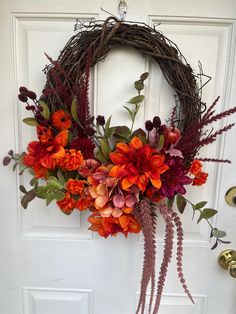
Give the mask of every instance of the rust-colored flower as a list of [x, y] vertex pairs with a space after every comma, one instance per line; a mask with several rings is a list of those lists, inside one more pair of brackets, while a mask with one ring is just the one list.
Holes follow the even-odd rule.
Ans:
[[84, 188], [85, 182], [84, 180], [79, 180], [69, 179], [66, 185], [67, 190], [72, 194], [75, 195], [79, 195], [83, 192]]
[[51, 117], [52, 122], [53, 126], [54, 126], [59, 130], [66, 130], [70, 128], [72, 123], [71, 121], [71, 117], [69, 113], [63, 110], [57, 110], [59, 111], [55, 111]]
[[61, 159], [60, 164], [61, 168], [64, 170], [70, 171], [77, 170], [80, 168], [84, 161], [83, 156], [81, 152], [74, 149], [67, 149], [66, 148], [64, 157]]
[[65, 214], [70, 215], [76, 206], [76, 200], [72, 199], [69, 192], [66, 192], [66, 194], [64, 198], [60, 201], [57, 201], [57, 204], [59, 207]]
[[201, 171], [195, 176], [195, 178], [193, 180], [192, 186], [193, 185], [199, 186], [205, 184], [207, 180], [208, 175], [209, 174]]
[[190, 173], [196, 176], [197, 174], [198, 176], [199, 171], [200, 173], [202, 169], [202, 165], [200, 161], [196, 159], [194, 160], [193, 161], [189, 170]]
[[114, 165], [110, 171], [110, 176], [113, 177], [121, 178], [121, 184], [123, 190], [127, 190], [134, 185], [138, 186], [141, 191], [144, 192], [146, 187], [149, 182], [155, 187], [159, 189], [161, 186], [161, 182], [160, 175], [166, 171], [169, 167], [164, 163], [165, 156], [157, 153], [157, 150], [151, 147], [147, 143], [145, 146], [138, 137], [134, 137], [129, 144], [123, 143], [118, 143], [116, 146], [116, 151], [111, 153], [110, 154], [110, 158]]

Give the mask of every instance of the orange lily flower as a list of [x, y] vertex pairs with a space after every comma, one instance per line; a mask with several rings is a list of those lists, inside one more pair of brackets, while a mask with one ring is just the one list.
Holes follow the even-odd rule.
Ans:
[[110, 158], [114, 165], [110, 171], [109, 176], [114, 177], [121, 178], [121, 185], [123, 190], [127, 190], [133, 185], [138, 186], [141, 191], [144, 192], [149, 181], [155, 188], [160, 189], [161, 183], [160, 175], [170, 168], [165, 164], [164, 165], [165, 156], [158, 154], [156, 149], [147, 144], [144, 145], [142, 141], [138, 137], [134, 137], [129, 144], [123, 143], [118, 143], [116, 146], [116, 151], [111, 153], [110, 154]]
[[68, 131], [64, 130], [59, 133], [52, 141], [52, 142], [49, 146], [44, 143], [35, 141], [30, 142], [27, 148], [28, 152], [25, 156], [23, 161], [26, 166], [31, 167], [34, 171], [37, 178], [43, 177], [46, 178], [48, 169], [54, 169], [57, 165], [59, 160], [64, 157], [65, 153], [64, 147], [66, 146], [68, 138]]

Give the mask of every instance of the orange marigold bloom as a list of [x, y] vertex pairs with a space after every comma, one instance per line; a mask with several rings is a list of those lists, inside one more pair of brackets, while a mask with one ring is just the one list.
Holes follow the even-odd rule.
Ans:
[[52, 124], [59, 130], [66, 130], [70, 128], [72, 123], [71, 121], [71, 117], [69, 113], [63, 110], [59, 110], [55, 112], [54, 112], [52, 116], [51, 115]]
[[205, 184], [207, 180], [208, 174], [209, 173], [202, 172], [202, 171], [198, 173], [193, 180], [193, 181], [192, 185], [196, 185], [199, 186]]
[[87, 210], [85, 209], [92, 208], [94, 204], [94, 203], [93, 199], [89, 196], [83, 196], [77, 201], [76, 205], [76, 209], [77, 208], [82, 211], [83, 210]]
[[194, 160], [193, 161], [189, 170], [190, 173], [196, 176], [197, 174], [198, 176], [199, 171], [200, 173], [202, 169], [202, 165], [200, 161], [196, 159]]
[[60, 161], [60, 165], [63, 170], [74, 171], [72, 170], [77, 170], [80, 168], [84, 161], [83, 156], [81, 152], [74, 149], [66, 149], [65, 152], [64, 158]]
[[72, 194], [75, 195], [80, 195], [84, 189], [84, 187], [85, 181], [83, 180], [79, 180], [69, 179], [66, 185], [67, 190]]
[[60, 201], [57, 201], [57, 204], [59, 207], [65, 214], [70, 215], [75, 207], [76, 207], [76, 200], [72, 199], [69, 192], [66, 192], [66, 194], [64, 198]]
[[159, 190], [161, 186], [161, 182], [160, 175], [170, 168], [164, 163], [165, 157], [164, 155], [157, 154], [157, 150], [153, 148], [148, 144], [144, 145], [138, 137], [134, 137], [129, 144], [123, 143], [118, 143], [116, 146], [116, 151], [109, 154], [111, 161], [115, 164], [110, 171], [109, 176], [114, 177], [121, 178], [121, 183], [123, 190], [127, 190], [133, 185], [138, 186], [143, 193], [146, 187], [149, 182]]

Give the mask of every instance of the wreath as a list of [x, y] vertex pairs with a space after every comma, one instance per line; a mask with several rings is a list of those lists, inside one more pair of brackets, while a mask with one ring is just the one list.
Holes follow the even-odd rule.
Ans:
[[[200, 186], [207, 181], [208, 174], [203, 171], [203, 162], [220, 162], [229, 163], [229, 160], [196, 157], [200, 148], [215, 141], [217, 137], [232, 128], [233, 123], [215, 131], [210, 124], [236, 112], [236, 107], [215, 115], [215, 107], [219, 98], [207, 109], [201, 99], [196, 77], [192, 69], [176, 45], [156, 29], [142, 23], [125, 22], [109, 16], [105, 21], [93, 21], [77, 24], [77, 32], [64, 47], [56, 61], [47, 56], [51, 63], [44, 69], [47, 79], [42, 94], [38, 99], [36, 94], [25, 87], [20, 87], [18, 99], [25, 104], [25, 109], [32, 112], [32, 116], [22, 121], [27, 124], [36, 128], [37, 140], [29, 142], [26, 153], [16, 154], [11, 149], [3, 161], [4, 166], [14, 161], [14, 171], [18, 165], [21, 175], [27, 168], [32, 175], [30, 190], [20, 184], [22, 194], [21, 203], [24, 208], [36, 197], [46, 200], [46, 206], [54, 200], [62, 212], [68, 215], [74, 210], [84, 211], [88, 209], [91, 213], [88, 219], [90, 225], [89, 229], [106, 238], [122, 232], [127, 238], [129, 233], [138, 233], [142, 231], [144, 239], [144, 258], [139, 301], [136, 313], [145, 313], [146, 290], [150, 284], [150, 299], [147, 313], [158, 313], [161, 297], [170, 260], [172, 255], [174, 230], [177, 234], [177, 270], [180, 281], [186, 294], [194, 302], [185, 282], [182, 267], [183, 243], [183, 229], [179, 214], [172, 209], [174, 201], [182, 214], [188, 202], [194, 213], [199, 213], [199, 221], [206, 220], [211, 228], [211, 237], [215, 238], [213, 249], [220, 243], [230, 243], [222, 239], [227, 233], [212, 226], [210, 219], [218, 212], [214, 209], [208, 208], [204, 200], [195, 204], [185, 198], [186, 185]], [[159, 65], [167, 81], [175, 92], [176, 103], [166, 125], [158, 115], [146, 121], [144, 128], [134, 129], [134, 121], [145, 98], [143, 91], [149, 74], [144, 72], [134, 84], [135, 95], [123, 106], [130, 118], [130, 126], [118, 125], [114, 126], [110, 123], [112, 118], [99, 115], [95, 118], [90, 115], [88, 92], [90, 69], [105, 57], [114, 47], [132, 47]], [[157, 216], [163, 216], [165, 223], [165, 238], [164, 253], [157, 283], [155, 272]]]

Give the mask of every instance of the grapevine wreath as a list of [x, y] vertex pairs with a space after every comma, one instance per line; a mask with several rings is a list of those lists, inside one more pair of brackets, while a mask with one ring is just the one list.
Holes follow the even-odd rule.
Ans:
[[[136, 313], [144, 313], [147, 288], [150, 284], [150, 299], [147, 313], [158, 313], [162, 293], [173, 248], [174, 228], [177, 234], [177, 272], [184, 290], [189, 297], [193, 301], [184, 279], [182, 268], [183, 232], [181, 218], [172, 208], [174, 201], [181, 214], [188, 202], [195, 213], [199, 214], [198, 222], [206, 219], [211, 229], [211, 237], [215, 239], [212, 249], [220, 243], [229, 243], [222, 239], [227, 233], [212, 226], [210, 218], [218, 212], [206, 206], [207, 202], [203, 201], [194, 204], [184, 197], [186, 185], [200, 186], [206, 182], [208, 174], [204, 172], [202, 162], [231, 162], [223, 159], [197, 157], [199, 149], [215, 141], [219, 135], [232, 128], [233, 123], [215, 131], [212, 126], [213, 123], [236, 112], [236, 107], [219, 114], [214, 113], [218, 99], [207, 109], [201, 98], [196, 76], [177, 46], [156, 29], [142, 23], [125, 22], [109, 16], [105, 21], [93, 21], [77, 24], [77, 33], [69, 40], [56, 61], [47, 56], [51, 63], [44, 69], [47, 79], [42, 94], [38, 99], [35, 93], [24, 87], [20, 87], [18, 97], [28, 111], [32, 112], [31, 117], [25, 118], [23, 122], [36, 128], [37, 139], [29, 143], [26, 152], [15, 154], [11, 149], [3, 161], [4, 165], [14, 162], [14, 171], [19, 165], [20, 175], [27, 169], [33, 176], [30, 182], [31, 187], [28, 191], [24, 186], [20, 185], [22, 194], [21, 203], [24, 208], [36, 197], [46, 200], [46, 206], [54, 200], [62, 212], [68, 215], [74, 210], [89, 210], [91, 214], [88, 219], [90, 225], [89, 229], [106, 238], [111, 235], [143, 232], [144, 242], [144, 259], [139, 302]], [[144, 72], [134, 84], [136, 95], [123, 106], [130, 118], [130, 126], [111, 126], [111, 119], [100, 115], [95, 118], [90, 115], [88, 92], [90, 69], [100, 61], [105, 59], [110, 50], [117, 47], [132, 47], [159, 65], [167, 81], [175, 92], [176, 103], [166, 124], [157, 116], [145, 122], [145, 128], [133, 129], [135, 119], [144, 99], [143, 91], [145, 83], [149, 74]], [[158, 216], [163, 216], [165, 223], [165, 238], [164, 253], [157, 283], [155, 273], [156, 233]]]

